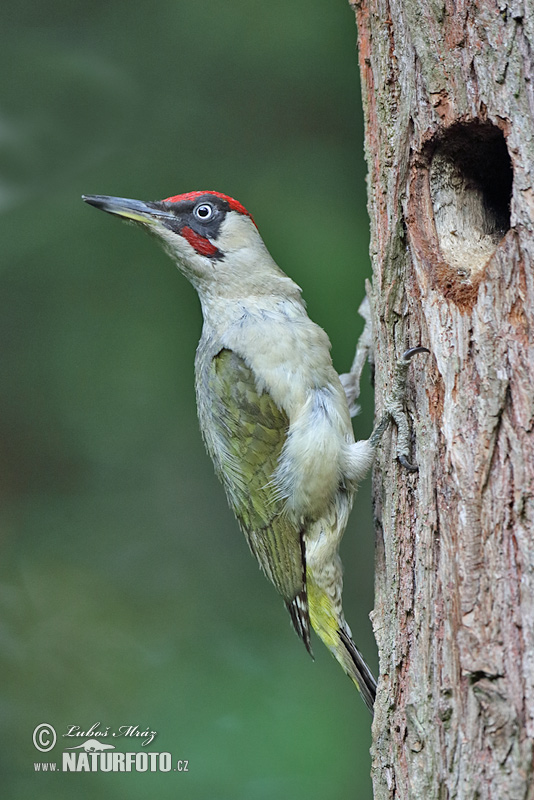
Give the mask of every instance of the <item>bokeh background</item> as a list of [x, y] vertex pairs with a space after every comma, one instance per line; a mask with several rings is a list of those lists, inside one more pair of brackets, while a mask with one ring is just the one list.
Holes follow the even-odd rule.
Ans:
[[[246, 0], [90, 0], [19, 0], [2, 10], [0, 126], [1, 479], [0, 634], [1, 676], [0, 751], [3, 798], [185, 798], [189, 800], [370, 799], [369, 715], [350, 682], [316, 639], [314, 664], [294, 634], [282, 602], [260, 573], [228, 508], [197, 431], [192, 364], [202, 322], [196, 295], [162, 251], [144, 234], [81, 203], [81, 193], [104, 193], [151, 200], [194, 189], [216, 189], [235, 196], [251, 210], [275, 259], [303, 288], [311, 317], [329, 331], [337, 370], [348, 370], [361, 324], [356, 313], [369, 272], [363, 141], [354, 17], [345, 0], [272, 0], [268, 4]], [[97, 722], [115, 729], [126, 723], [159, 731], [149, 749], [189, 760], [188, 774], [35, 774], [34, 762], [60, 760], [68, 724], [86, 729]], [[359, 645], [375, 669], [377, 659], [367, 614], [372, 607], [373, 532], [368, 484], [362, 488], [343, 544], [346, 614]], [[53, 753], [40, 756], [32, 744], [32, 731], [43, 721], [54, 725], [60, 738]], [[366, 437], [373, 421], [370, 389], [355, 427]]]

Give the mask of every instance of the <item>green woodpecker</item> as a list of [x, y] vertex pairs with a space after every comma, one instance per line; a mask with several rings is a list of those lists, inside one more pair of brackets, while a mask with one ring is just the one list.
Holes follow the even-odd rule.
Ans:
[[407, 352], [398, 366], [397, 395], [369, 440], [355, 442], [346, 395], [331, 360], [329, 340], [325, 332], [308, 318], [299, 286], [284, 274], [271, 257], [250, 214], [238, 201], [215, 191], [196, 191], [152, 203], [106, 196], [83, 196], [85, 202], [112, 214], [134, 221], [158, 237], [178, 267], [199, 293], [204, 322], [195, 362], [198, 414], [204, 442], [249, 546], [263, 570], [283, 598], [296, 631], [311, 654], [310, 624], [357, 686], [371, 711], [377, 683], [354, 643], [342, 609], [342, 567], [338, 551], [358, 483], [369, 471], [378, 441], [391, 416], [406, 429], [400, 397], [408, 361], [419, 348]]

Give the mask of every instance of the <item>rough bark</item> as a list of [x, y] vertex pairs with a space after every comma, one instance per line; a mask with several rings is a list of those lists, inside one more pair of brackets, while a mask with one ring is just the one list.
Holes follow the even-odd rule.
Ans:
[[374, 627], [380, 653], [380, 679], [373, 731], [373, 775], [375, 798], [514, 800], [534, 799], [534, 231], [534, 75], [533, 70], [534, 4], [517, 0], [353, 0], [358, 24], [368, 160], [377, 400], [379, 412], [395, 358], [407, 345], [426, 344], [432, 354], [412, 365], [409, 403], [418, 473], [410, 475], [392, 461], [395, 432], [385, 443], [376, 468], [377, 568]]

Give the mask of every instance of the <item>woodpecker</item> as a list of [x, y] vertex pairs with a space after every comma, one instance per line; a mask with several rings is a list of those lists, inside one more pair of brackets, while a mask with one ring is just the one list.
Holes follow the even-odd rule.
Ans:
[[407, 424], [402, 411], [402, 395], [410, 356], [425, 349], [413, 348], [399, 361], [392, 401], [368, 440], [355, 441], [346, 395], [330, 356], [330, 342], [324, 330], [310, 320], [299, 287], [279, 268], [267, 250], [251, 214], [237, 200], [215, 191], [195, 191], [152, 202], [105, 196], [82, 196], [92, 206], [136, 223], [157, 237], [199, 295], [203, 316], [203, 328], [195, 359], [195, 381], [199, 422], [206, 448], [252, 553], [285, 602], [294, 627], [311, 655], [310, 624], [355, 684], [372, 713], [377, 682], [354, 643], [342, 610], [342, 567], [338, 551], [358, 484], [370, 470], [377, 445], [391, 417], [399, 427], [399, 457], [407, 467]]

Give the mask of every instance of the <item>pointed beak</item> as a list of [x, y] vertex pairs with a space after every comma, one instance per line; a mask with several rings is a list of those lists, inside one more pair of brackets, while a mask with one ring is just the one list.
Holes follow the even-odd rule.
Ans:
[[159, 204], [118, 197], [95, 195], [82, 195], [82, 199], [89, 204], [95, 207], [112, 214], [141, 223], [148, 224], [156, 224], [158, 220], [168, 218], [175, 218], [172, 214], [159, 208]]

